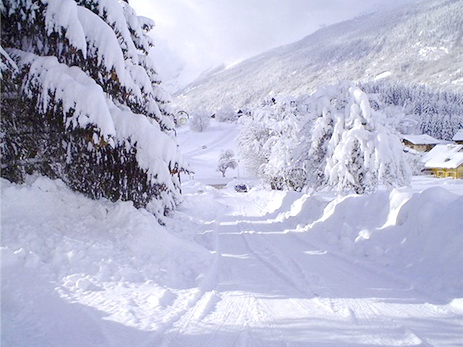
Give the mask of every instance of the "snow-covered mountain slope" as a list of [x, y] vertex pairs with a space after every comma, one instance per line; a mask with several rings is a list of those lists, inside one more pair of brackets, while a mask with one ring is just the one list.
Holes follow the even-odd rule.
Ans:
[[186, 109], [207, 105], [212, 109], [224, 104], [230, 104], [236, 107], [241, 107], [247, 104], [259, 103], [268, 95], [280, 93], [295, 95], [309, 93], [319, 84], [332, 84], [342, 79], [365, 81], [386, 78], [395, 81], [425, 84], [431, 86], [463, 90], [463, 2], [459, 0], [428, 0], [414, 4], [361, 17], [322, 29], [298, 42], [275, 49], [219, 72], [215, 71], [191, 84], [177, 95], [176, 102]]
[[[231, 169], [227, 170], [225, 178], [216, 170], [221, 151], [231, 150], [237, 155], [236, 146], [236, 139], [240, 131], [239, 126], [235, 123], [224, 123], [213, 120], [210, 125], [202, 132], [191, 131], [188, 125], [177, 129], [179, 148], [187, 160], [194, 174], [191, 176], [195, 179], [207, 184], [225, 184], [235, 177], [242, 176], [245, 174], [241, 165], [236, 169]], [[183, 179], [189, 179], [187, 176]]]

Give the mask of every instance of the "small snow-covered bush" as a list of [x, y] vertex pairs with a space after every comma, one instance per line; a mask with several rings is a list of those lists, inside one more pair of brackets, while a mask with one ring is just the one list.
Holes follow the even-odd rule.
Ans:
[[241, 131], [238, 140], [238, 148], [241, 159], [248, 172], [261, 178], [275, 189], [289, 188], [296, 190], [300, 190], [304, 184], [301, 180], [299, 165], [293, 160], [296, 153], [301, 150], [301, 136], [304, 136], [304, 131], [299, 127], [302, 125], [301, 120], [308, 116], [306, 112], [305, 102], [306, 96], [298, 98], [284, 97], [274, 98], [264, 101], [262, 106], [253, 110], [249, 116], [244, 116], [240, 118]]
[[219, 159], [217, 167], [217, 171], [222, 173], [223, 177], [225, 177], [225, 174], [228, 169], [233, 169], [237, 168], [238, 164], [234, 157], [234, 154], [232, 150], [224, 150], [226, 151], [222, 151], [220, 156]]
[[217, 121], [222, 122], [227, 122], [232, 123], [230, 122], [235, 122], [238, 118], [237, 112], [229, 105], [224, 105], [218, 109], [216, 113], [216, 117]]
[[205, 130], [209, 127], [211, 120], [211, 118], [206, 111], [199, 111], [195, 113], [194, 113], [192, 117], [189, 122], [190, 128], [193, 131], [199, 132], [203, 132]]

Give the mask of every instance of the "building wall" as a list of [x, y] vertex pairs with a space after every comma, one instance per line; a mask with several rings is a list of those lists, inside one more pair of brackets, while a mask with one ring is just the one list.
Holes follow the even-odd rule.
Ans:
[[442, 178], [449, 178], [447, 177], [458, 179], [463, 179], [463, 165], [462, 165], [455, 169], [454, 169], [432, 168], [431, 170], [432, 174], [437, 177]]
[[404, 144], [408, 147], [421, 152], [427, 152], [431, 150], [435, 145], [429, 144], [414, 144], [406, 140], [403, 140]]

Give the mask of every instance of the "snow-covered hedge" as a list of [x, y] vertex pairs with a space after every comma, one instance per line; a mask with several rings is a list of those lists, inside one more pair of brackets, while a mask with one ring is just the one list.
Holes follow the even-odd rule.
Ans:
[[7, 97], [2, 100], [2, 118], [1, 127], [3, 138], [2, 175], [13, 181], [21, 181], [25, 173], [38, 172], [49, 176], [62, 178], [69, 186], [94, 198], [104, 197], [114, 200], [132, 200], [137, 207], [146, 207], [159, 216], [174, 208], [178, 201], [180, 192], [178, 174], [184, 167], [176, 144], [173, 119], [169, 104], [169, 97], [160, 86], [160, 80], [148, 53], [154, 42], [147, 34], [155, 25], [150, 19], [137, 16], [127, 2], [115, 0], [4, 0], [1, 7], [2, 21], [2, 76], [6, 83], [2, 83], [2, 93], [8, 89]]

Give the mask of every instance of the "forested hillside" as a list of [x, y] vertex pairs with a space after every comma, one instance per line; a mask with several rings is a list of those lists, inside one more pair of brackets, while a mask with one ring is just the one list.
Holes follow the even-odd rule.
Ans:
[[[463, 47], [462, 34], [463, 2], [456, 0], [430, 0], [365, 16], [324, 28], [296, 43], [275, 49], [232, 67], [211, 73], [188, 86], [177, 95], [176, 101], [183, 109], [194, 109], [202, 105], [215, 109], [224, 104], [239, 108], [260, 103], [269, 96], [281, 94], [297, 95], [313, 93], [318, 85], [329, 85], [344, 80], [366, 83], [381, 83], [382, 92], [392, 88], [409, 90], [419, 89], [413, 94], [427, 97], [427, 102], [423, 101], [413, 109], [421, 115], [426, 102], [428, 109], [436, 108], [436, 104], [442, 104], [442, 94], [455, 94], [446, 100], [447, 108], [454, 108], [451, 112], [440, 107], [439, 111], [454, 117], [462, 115], [463, 71]], [[444, 130], [428, 131], [430, 123], [426, 119], [421, 129], [439, 137], [448, 138]], [[409, 102], [399, 106], [410, 106]], [[374, 86], [369, 90], [379, 90]], [[448, 121], [456, 123], [455, 118]]]

